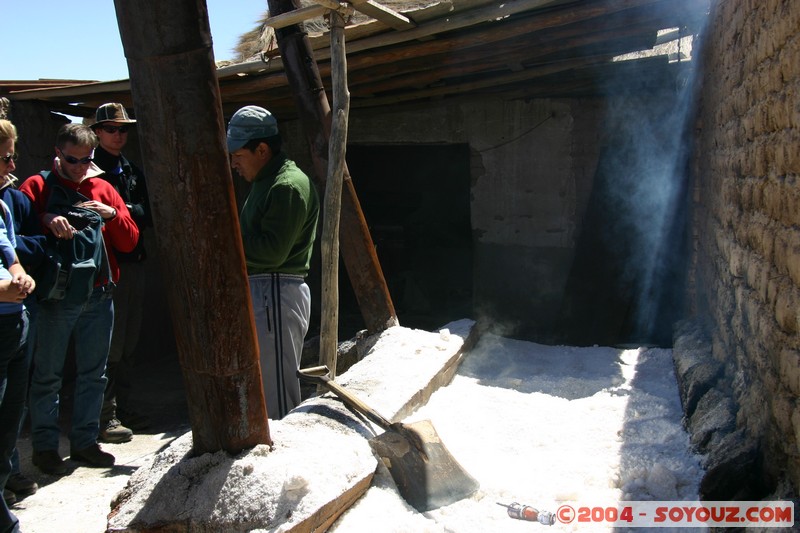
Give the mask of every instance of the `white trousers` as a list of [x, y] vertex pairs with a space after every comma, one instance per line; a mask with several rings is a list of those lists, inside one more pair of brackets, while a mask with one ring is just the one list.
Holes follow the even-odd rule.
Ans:
[[249, 276], [250, 290], [258, 339], [262, 380], [269, 419], [280, 419], [301, 402], [300, 386], [296, 373], [299, 367], [304, 339], [309, 327], [311, 305], [309, 288], [301, 276], [275, 273]]

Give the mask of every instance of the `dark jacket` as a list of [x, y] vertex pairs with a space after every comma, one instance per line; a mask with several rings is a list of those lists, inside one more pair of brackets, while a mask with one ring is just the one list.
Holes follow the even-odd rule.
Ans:
[[0, 197], [12, 212], [16, 237], [16, 253], [23, 268], [36, 279], [36, 272], [45, 257], [45, 247], [47, 240], [41, 229], [41, 224], [31, 201], [25, 194], [9, 185], [3, 188], [0, 193]]
[[94, 162], [105, 172], [101, 177], [115, 188], [123, 199], [130, 213], [140, 232], [139, 242], [133, 252], [125, 253], [114, 251], [119, 262], [138, 262], [146, 259], [146, 253], [142, 229], [153, 226], [144, 172], [122, 155], [116, 157], [99, 146], [95, 149]]

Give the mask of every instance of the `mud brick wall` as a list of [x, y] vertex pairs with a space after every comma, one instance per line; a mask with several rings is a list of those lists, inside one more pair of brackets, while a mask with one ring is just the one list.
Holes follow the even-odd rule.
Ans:
[[694, 233], [696, 255], [692, 274], [696, 312], [710, 320], [713, 358], [722, 363], [738, 407], [736, 425], [759, 443], [766, 473], [772, 480], [790, 482], [796, 493], [800, 485], [800, 297], [800, 3], [796, 0], [712, 0], [708, 25], [703, 40], [698, 131], [695, 156]]

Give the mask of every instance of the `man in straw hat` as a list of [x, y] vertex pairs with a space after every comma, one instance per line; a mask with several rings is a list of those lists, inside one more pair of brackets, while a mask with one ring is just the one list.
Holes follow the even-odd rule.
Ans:
[[136, 125], [136, 120], [130, 118], [122, 103], [106, 103], [96, 108], [95, 121], [91, 127], [99, 139], [99, 146], [95, 149], [94, 162], [105, 172], [101, 177], [112, 185], [123, 199], [140, 233], [140, 238], [135, 249], [128, 253], [115, 251], [120, 270], [120, 279], [114, 292], [115, 320], [106, 373], [108, 379], [101, 413], [99, 439], [104, 442], [119, 443], [131, 441], [133, 430], [145, 429], [150, 422], [136, 407], [136, 396], [131, 392], [132, 386], [131, 378], [135, 360], [134, 356], [141, 329], [146, 281], [144, 229], [153, 226], [144, 173], [134, 164], [129, 161], [122, 152], [128, 141], [130, 128]]

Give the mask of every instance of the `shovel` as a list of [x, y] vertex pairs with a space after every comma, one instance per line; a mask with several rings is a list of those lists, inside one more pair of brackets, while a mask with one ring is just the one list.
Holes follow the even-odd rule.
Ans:
[[447, 449], [429, 419], [407, 424], [390, 422], [328, 376], [328, 369], [325, 365], [297, 371], [300, 379], [322, 386], [334, 393], [349, 407], [361, 413], [385, 431], [369, 440], [370, 446], [387, 467], [403, 498], [418, 511], [423, 512], [450, 504], [469, 496], [478, 489], [479, 484], [458, 462]]

